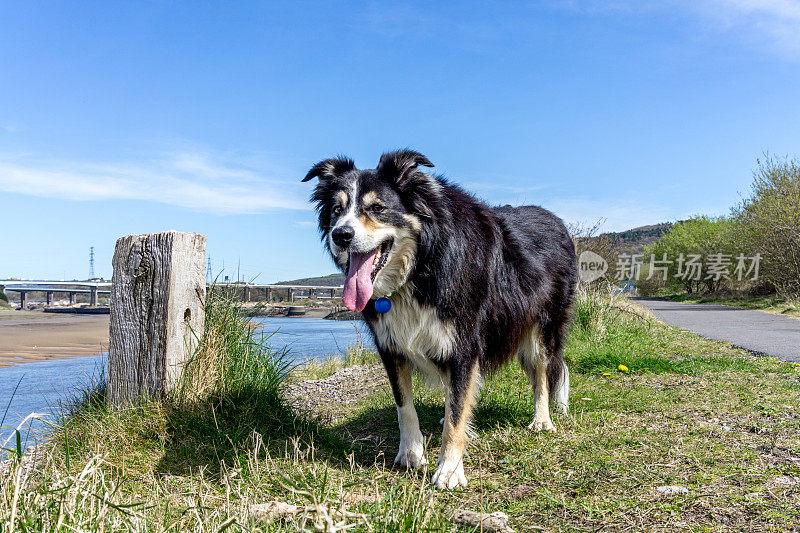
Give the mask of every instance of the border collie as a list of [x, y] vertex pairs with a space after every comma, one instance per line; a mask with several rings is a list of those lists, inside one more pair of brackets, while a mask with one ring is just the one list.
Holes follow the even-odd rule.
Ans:
[[[467, 485], [462, 462], [470, 417], [483, 376], [516, 356], [531, 382], [535, 400], [535, 414], [529, 429], [554, 432], [549, 406], [551, 398], [564, 413], [568, 411], [569, 373], [561, 354], [571, 315], [570, 310], [577, 277], [575, 248], [565, 225], [557, 216], [538, 206], [490, 207], [441, 177], [422, 172], [417, 166], [434, 167], [426, 157], [409, 149], [383, 154], [376, 169], [358, 170], [352, 160], [343, 156], [318, 162], [302, 180], [320, 179], [311, 198], [316, 205], [322, 239], [337, 265], [346, 273], [342, 300], [349, 310], [361, 312], [371, 331], [390, 382], [398, 411], [400, 446], [394, 463], [412, 469], [426, 464], [424, 442], [413, 403], [411, 371], [415, 368], [432, 381], [444, 384], [446, 395], [441, 449], [432, 482], [440, 489]], [[377, 298], [388, 298], [391, 304], [389, 312], [376, 312]]]

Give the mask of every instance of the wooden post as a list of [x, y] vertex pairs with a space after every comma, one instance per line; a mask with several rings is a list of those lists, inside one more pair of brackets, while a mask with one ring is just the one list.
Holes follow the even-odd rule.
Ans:
[[162, 233], [125, 236], [117, 241], [113, 261], [113, 275], [110, 299], [110, 327], [107, 394], [110, 402], [117, 405], [131, 402], [140, 397], [160, 397], [175, 389], [182, 377], [182, 372], [203, 333], [206, 288], [205, 279], [205, 255], [206, 237], [198, 234], [170, 231]]

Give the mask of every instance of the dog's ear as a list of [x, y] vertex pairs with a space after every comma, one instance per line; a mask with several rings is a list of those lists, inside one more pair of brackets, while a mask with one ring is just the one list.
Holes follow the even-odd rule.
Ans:
[[344, 156], [337, 156], [339, 157], [323, 160], [313, 166], [302, 180], [302, 182], [308, 181], [315, 177], [322, 179], [328, 179], [342, 174], [348, 171], [355, 169], [355, 165], [353, 160]]
[[419, 165], [430, 167], [434, 166], [427, 157], [415, 151], [409, 150], [401, 150], [382, 154], [376, 170], [379, 176], [383, 179], [401, 185], [416, 168]]

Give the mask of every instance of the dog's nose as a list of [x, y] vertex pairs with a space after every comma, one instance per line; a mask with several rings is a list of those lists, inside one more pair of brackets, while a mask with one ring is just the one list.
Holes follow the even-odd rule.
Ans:
[[333, 230], [332, 235], [333, 242], [338, 246], [343, 248], [349, 246], [353, 239], [355, 233], [352, 227], [346, 226], [341, 226], [343, 227], [338, 227]]

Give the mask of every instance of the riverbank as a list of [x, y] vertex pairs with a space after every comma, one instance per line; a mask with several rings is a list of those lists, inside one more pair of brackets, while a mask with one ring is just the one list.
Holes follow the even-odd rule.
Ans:
[[39, 311], [0, 311], [0, 368], [20, 364], [79, 356], [98, 355], [107, 350], [109, 329], [109, 315], [80, 315], [44, 313]]

